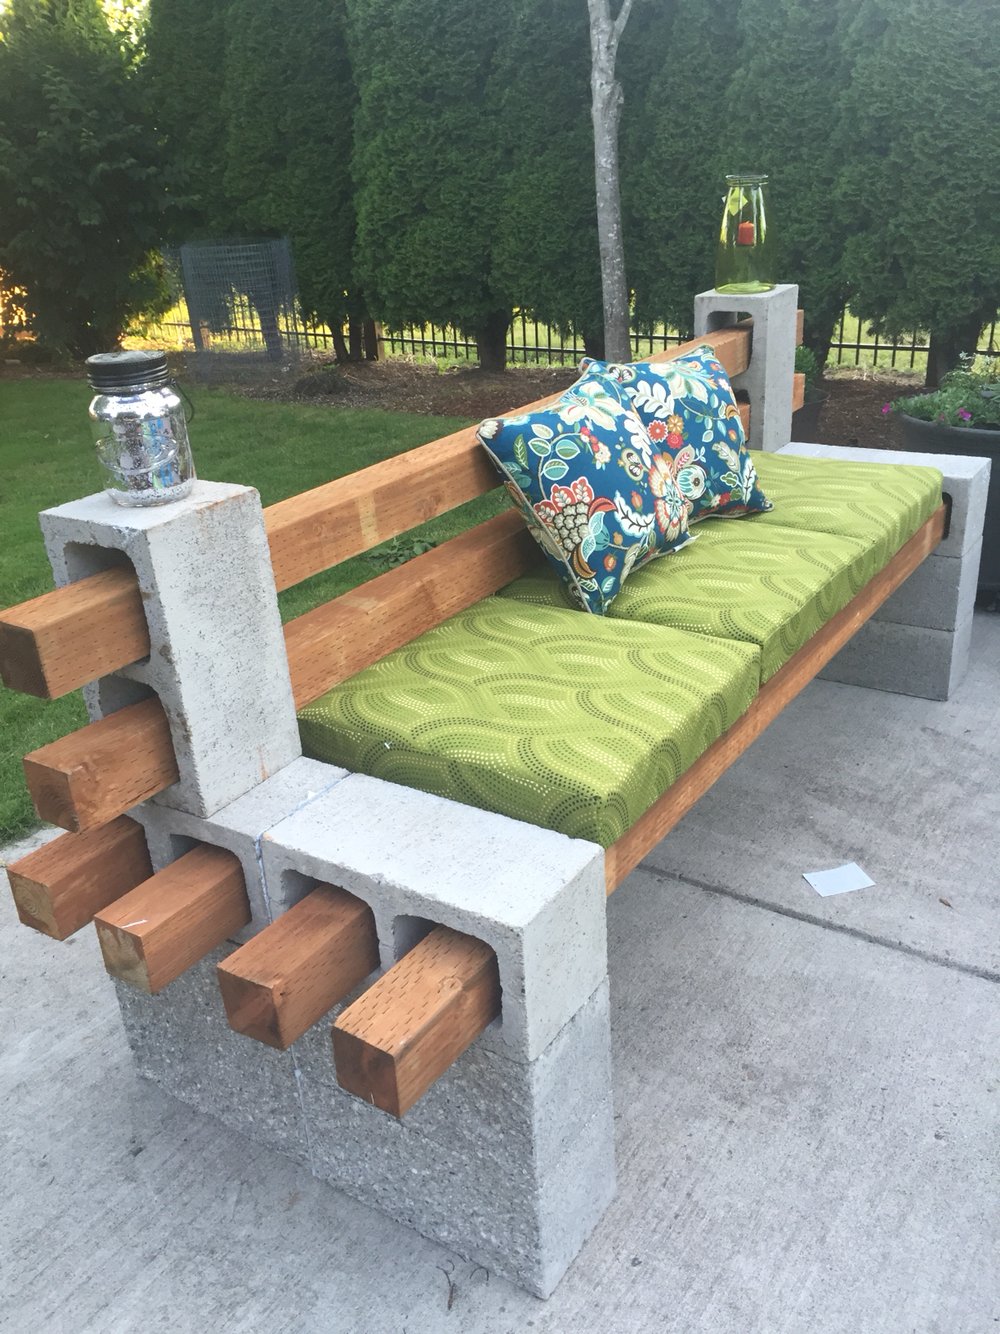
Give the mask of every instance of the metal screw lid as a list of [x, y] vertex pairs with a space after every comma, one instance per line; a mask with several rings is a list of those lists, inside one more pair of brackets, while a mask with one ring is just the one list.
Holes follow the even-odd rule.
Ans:
[[148, 351], [122, 351], [91, 355], [85, 362], [89, 383], [96, 390], [108, 391], [134, 389], [141, 385], [156, 386], [166, 383], [169, 377], [166, 355], [162, 352]]

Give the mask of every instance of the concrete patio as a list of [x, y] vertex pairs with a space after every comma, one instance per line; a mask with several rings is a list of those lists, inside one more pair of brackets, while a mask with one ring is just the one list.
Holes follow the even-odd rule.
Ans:
[[[652, 1331], [689, 1334], [971, 1334], [1000, 1329], [1000, 1005], [1000, 872], [1000, 615], [976, 613], [971, 672], [947, 704], [814, 681], [609, 901], [619, 1195], [553, 1297], [544, 1304], [314, 1180], [307, 1171], [195, 1114], [136, 1077], [92, 931], [60, 944], [19, 927], [6, 890], [0, 900], [1, 1126], [5, 1180], [0, 1196], [0, 1329], [35, 1334], [216, 1330], [300, 1334]], [[816, 896], [801, 873], [857, 860], [876, 886], [830, 899]]]

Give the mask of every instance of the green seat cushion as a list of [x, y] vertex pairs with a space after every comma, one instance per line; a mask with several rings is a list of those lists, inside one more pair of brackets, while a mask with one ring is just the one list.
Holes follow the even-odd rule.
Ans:
[[[740, 519], [729, 522], [706, 522], [699, 527], [697, 540], [665, 561], [655, 562], [633, 574], [609, 611], [609, 617], [755, 644], [761, 649], [761, 684], [767, 680], [874, 576], [879, 567], [875, 542], [823, 533], [811, 533], [778, 525]], [[500, 595], [546, 605], [567, 606], [560, 584], [541, 569], [507, 586]]]
[[913, 465], [881, 464], [750, 451], [761, 483], [775, 508], [766, 515], [754, 516], [748, 521], [756, 525], [769, 523], [875, 542], [879, 569], [883, 566], [941, 504], [942, 473], [933, 468]]
[[[298, 713], [304, 750], [315, 758], [609, 846], [748, 708], [757, 690], [760, 653], [755, 646], [636, 623], [615, 622], [569, 610], [492, 597], [454, 617], [342, 683]], [[550, 571], [553, 588], [564, 587]]]

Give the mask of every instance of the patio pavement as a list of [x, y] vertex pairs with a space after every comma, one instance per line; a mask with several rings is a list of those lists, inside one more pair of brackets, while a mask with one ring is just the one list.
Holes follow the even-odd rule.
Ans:
[[[0, 894], [0, 1146], [0, 1330], [27, 1334], [237, 1331], [253, 1334], [476, 1334], [665, 1331], [693, 1334], [977, 1334], [1000, 1331], [1000, 870], [1000, 615], [977, 614], [970, 676], [946, 705], [815, 681], [609, 901], [619, 1195], [554, 1296], [544, 1304], [315, 1181], [303, 1170], [185, 1108], [135, 1076], [92, 932], [60, 945], [18, 927], [8, 894]], [[874, 888], [825, 900], [810, 890], [800, 873], [855, 860], [876, 880]]]

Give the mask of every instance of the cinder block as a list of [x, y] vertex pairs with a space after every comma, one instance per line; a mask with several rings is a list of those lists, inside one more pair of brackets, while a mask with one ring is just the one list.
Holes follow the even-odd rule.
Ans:
[[362, 775], [353, 775], [269, 831], [261, 842], [267, 891], [274, 911], [291, 906], [304, 893], [302, 877], [334, 882], [369, 903], [374, 913], [386, 967], [416, 942], [423, 923], [442, 924], [484, 940], [496, 951], [503, 996], [502, 1021], [482, 1037], [524, 1060], [534, 1060], [606, 977], [606, 899], [603, 850], [596, 845], [442, 798]]
[[215, 976], [215, 967], [232, 949], [223, 945], [154, 997], [119, 982], [114, 982], [124, 1027], [139, 1072], [184, 1104], [212, 1116], [256, 1142], [272, 1147], [305, 1165], [310, 1165], [307, 1133], [298, 1091], [293, 1056], [247, 1039], [229, 1028]]
[[750, 400], [750, 447], [775, 452], [790, 441], [798, 288], [795, 284], [778, 284], [771, 291], [750, 295], [722, 294], [713, 289], [696, 295], [694, 307], [694, 329], [697, 336], [734, 324], [739, 314], [746, 313], [753, 317], [753, 337], [751, 359], [747, 371], [733, 380], [734, 387], [747, 392]]
[[328, 1024], [318, 1024], [295, 1045], [301, 1095], [312, 1150], [314, 1174], [478, 1263], [542, 1296], [549, 1295], [615, 1194], [607, 983], [603, 984], [533, 1062], [518, 1062], [475, 1043], [400, 1122], [339, 1089], [331, 1060]]
[[194, 842], [207, 843], [233, 852], [242, 862], [252, 914], [252, 923], [233, 938], [242, 941], [248, 939], [274, 920], [268, 899], [261, 864], [261, 840], [265, 833], [312, 800], [328, 791], [347, 776], [346, 770], [314, 760], [300, 757], [232, 803], [206, 818], [147, 802], [133, 809], [129, 814], [143, 825], [154, 869], [158, 871], [188, 851]]
[[952, 499], [949, 535], [936, 549], [935, 555], [957, 558], [965, 556], [982, 538], [990, 473], [990, 460], [982, 458], [963, 456], [801, 443], [790, 443], [779, 452], [801, 456], [842, 459], [846, 461], [933, 467], [943, 474], [943, 489]]
[[941, 630], [954, 631], [971, 616], [975, 602], [982, 540], [960, 558], [936, 554], [927, 557], [908, 579], [900, 586], [875, 614], [877, 620]]
[[820, 674], [823, 679], [935, 700], [946, 700], [964, 677], [968, 664], [973, 618], [971, 612], [954, 632], [874, 620], [866, 622]]
[[[259, 495], [250, 488], [198, 481], [189, 497], [162, 507], [131, 509], [115, 504], [103, 492], [41, 513], [40, 522], [57, 584], [62, 585], [108, 567], [123, 552], [134, 567], [145, 604], [151, 643], [149, 659], [113, 675], [156, 691], [167, 713], [181, 780], [153, 800], [161, 804], [205, 817], [234, 800], [302, 754]], [[130, 701], [130, 688], [100, 685], [85, 692], [92, 718], [101, 717], [106, 707]]]

